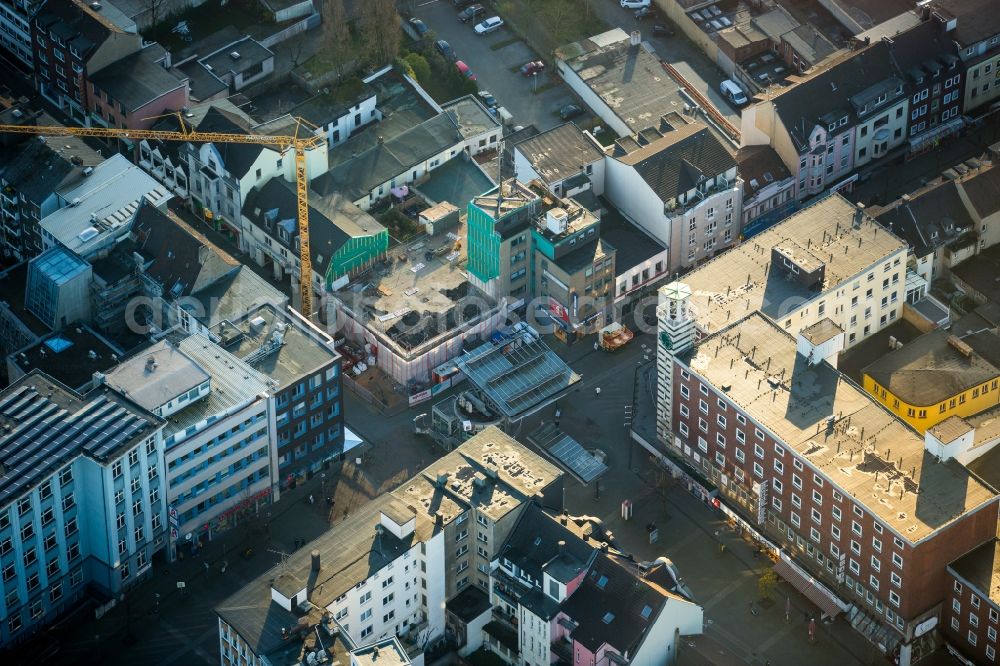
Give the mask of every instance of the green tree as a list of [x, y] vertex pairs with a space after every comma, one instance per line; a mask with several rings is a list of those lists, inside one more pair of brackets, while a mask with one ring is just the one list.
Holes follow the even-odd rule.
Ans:
[[416, 75], [409, 61], [405, 58], [396, 58], [394, 62], [394, 68], [399, 72], [413, 79], [416, 79]]
[[761, 599], [770, 599], [772, 593], [778, 582], [777, 576], [772, 569], [767, 569], [760, 577], [758, 581], [758, 589]]
[[401, 30], [400, 23], [400, 18], [396, 10], [394, 0], [372, 0], [363, 14], [361, 29], [363, 41], [366, 46], [368, 58], [374, 65], [379, 66], [393, 62], [399, 51]]
[[403, 59], [407, 62], [417, 81], [422, 84], [426, 84], [431, 79], [431, 68], [426, 58], [417, 53], [410, 53]]

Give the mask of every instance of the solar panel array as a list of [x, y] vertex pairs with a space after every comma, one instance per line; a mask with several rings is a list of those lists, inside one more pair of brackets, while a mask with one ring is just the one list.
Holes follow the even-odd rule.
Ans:
[[[50, 386], [48, 397], [39, 392], [35, 385], [25, 384], [13, 390], [0, 401], [0, 415], [4, 422], [4, 431], [0, 439], [0, 463], [4, 469], [0, 480], [0, 504], [10, 501], [79, 455], [85, 454], [98, 459], [104, 459], [143, 433], [153, 422], [143, 414], [114, 400], [105, 393], [83, 402], [60, 387]], [[60, 404], [81, 405], [77, 411], [70, 412]], [[59, 391], [58, 399], [50, 398]]]
[[486, 345], [466, 354], [458, 363], [462, 371], [477, 388], [508, 418], [513, 418], [535, 406], [579, 380], [579, 376], [542, 342], [529, 333], [525, 332], [510, 340], [506, 340], [492, 346]]

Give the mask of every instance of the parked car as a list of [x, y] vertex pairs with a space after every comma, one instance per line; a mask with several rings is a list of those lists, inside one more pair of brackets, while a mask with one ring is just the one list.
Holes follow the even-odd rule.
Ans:
[[452, 61], [457, 60], [457, 56], [453, 49], [447, 41], [443, 40], [439, 40], [435, 42], [435, 49], [445, 58]]
[[415, 31], [419, 37], [423, 37], [429, 30], [426, 24], [421, 20], [417, 18], [411, 18], [409, 22], [411, 26]]
[[749, 101], [743, 90], [738, 84], [731, 80], [727, 79], [720, 83], [720, 92], [732, 105], [738, 108], [745, 106]]
[[498, 103], [495, 97], [487, 90], [481, 90], [477, 92], [480, 99], [488, 108], [492, 108], [498, 106]]
[[674, 31], [670, 26], [659, 24], [655, 24], [652, 29], [652, 34], [655, 36], [674, 36]]
[[477, 77], [471, 70], [467, 64], [460, 60], [459, 60], [454, 63], [458, 71], [469, 80], [475, 81]]
[[460, 22], [465, 23], [473, 20], [484, 13], [484, 7], [480, 4], [474, 4], [467, 7], [458, 13], [457, 17]]
[[503, 20], [498, 16], [494, 16], [486, 19], [474, 27], [475, 34], [485, 35], [500, 29], [504, 24]]
[[452, 0], [453, 5], [456, 9], [460, 9], [465, 7], [471, 4], [475, 0]]
[[522, 76], [531, 76], [544, 70], [545, 66], [542, 61], [532, 61], [523, 65], [520, 69]]
[[634, 16], [635, 19], [640, 21], [645, 20], [652, 19], [656, 17], [654, 10], [650, 7], [646, 6], [639, 9], [635, 11]]
[[649, 7], [651, 4], [651, 0], [620, 0], [620, 5], [622, 8], [633, 9], [639, 9]]
[[584, 112], [583, 108], [577, 104], [569, 104], [559, 108], [559, 115], [561, 119], [565, 121], [574, 118], [583, 114]]

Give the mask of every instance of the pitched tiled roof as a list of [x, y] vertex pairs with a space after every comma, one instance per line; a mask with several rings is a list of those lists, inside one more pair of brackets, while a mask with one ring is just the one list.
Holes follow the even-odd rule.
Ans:
[[183, 84], [183, 80], [153, 61], [158, 55], [154, 49], [147, 48], [110, 64], [90, 76], [91, 82], [100, 90], [105, 91], [115, 100], [123, 103], [129, 112], [139, 109], [162, 95], [175, 90]]
[[960, 186], [967, 196], [969, 201], [980, 217], [986, 217], [994, 214], [1000, 210], [1000, 168], [991, 168], [980, 172], [969, 178], [962, 180]]
[[934, 249], [944, 245], [975, 225], [962, 200], [956, 182], [950, 181], [926, 191], [907, 201], [898, 201], [890, 208], [876, 215], [876, 221], [906, 240], [917, 256], [924, 256]]
[[711, 178], [736, 166], [736, 161], [732, 155], [704, 125], [690, 124], [668, 133], [663, 137], [617, 159], [623, 163], [633, 167], [640, 176], [656, 193], [662, 201], [667, 201], [697, 186], [702, 177]]
[[[314, 270], [318, 273], [325, 274], [333, 256], [352, 238], [376, 235], [385, 229], [375, 219], [360, 209], [341, 194], [317, 195], [313, 192], [309, 201], [309, 217], [310, 247]], [[254, 225], [293, 251], [297, 251], [294, 240], [297, 235], [297, 198], [294, 186], [279, 177], [271, 179], [261, 187], [251, 190], [243, 207], [243, 215]], [[270, 211], [274, 211], [272, 225], [287, 223], [290, 228], [287, 242], [280, 239], [275, 228], [269, 228], [266, 218]]]
[[601, 159], [603, 154], [593, 142], [571, 121], [522, 141], [514, 147], [531, 163], [534, 170], [549, 183], [559, 181], [579, 173], [584, 166]]
[[[255, 144], [227, 143], [216, 143], [215, 146], [222, 158], [226, 170], [236, 178], [241, 178], [245, 175], [264, 149], [263, 145]], [[200, 132], [212, 132], [224, 134], [250, 134], [250, 130], [240, 118], [212, 106], [196, 129]]]

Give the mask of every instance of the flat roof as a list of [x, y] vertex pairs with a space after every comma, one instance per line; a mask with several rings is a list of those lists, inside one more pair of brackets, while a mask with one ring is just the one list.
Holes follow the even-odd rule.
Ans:
[[210, 375], [176, 346], [166, 340], [162, 340], [127, 360], [105, 374], [105, 383], [151, 411], [155, 410], [210, 380]]
[[351, 651], [351, 661], [356, 666], [405, 666], [410, 663], [410, 659], [397, 638], [393, 636]]
[[976, 587], [980, 594], [986, 597], [996, 605], [1000, 605], [1000, 540], [994, 539], [972, 550], [951, 563], [948, 567], [970, 584]]
[[419, 192], [432, 201], [449, 203], [464, 212], [469, 202], [496, 186], [492, 175], [486, 171], [474, 160], [465, 159], [462, 155], [457, 155], [429, 173], [429, 178], [416, 188]]
[[925, 451], [923, 439], [827, 362], [811, 365], [797, 352], [794, 338], [761, 313], [754, 312], [704, 340], [692, 351], [688, 366], [789, 447], [904, 538], [914, 542], [932, 534], [968, 512], [994, 500], [997, 493], [970, 474], [967, 469], [954, 460], [939, 462]]
[[0, 442], [0, 507], [5, 506], [50, 475], [82, 455], [104, 462], [121, 455], [128, 449], [138, 444], [162, 425], [162, 420], [110, 388], [106, 387], [82, 395], [66, 387], [44, 373], [36, 370], [21, 378], [0, 393], [0, 423], [3, 433]]
[[164, 429], [164, 438], [184, 430], [189, 426], [202, 422], [212, 416], [217, 416], [246, 403], [269, 390], [272, 382], [268, 377], [258, 372], [241, 360], [223, 349], [201, 334], [190, 336], [180, 342], [179, 349], [211, 378], [211, 389], [208, 395], [171, 415]]
[[500, 127], [500, 123], [474, 95], [467, 95], [442, 104], [443, 111], [452, 117], [459, 131], [464, 138], [471, 138]]
[[996, 283], [996, 278], [1000, 271], [1000, 245], [995, 245], [951, 268], [952, 274], [994, 303], [1000, 303], [1000, 283]]
[[420, 516], [420, 507], [432, 518], [436, 512], [444, 512], [443, 523], [447, 523], [472, 506], [496, 521], [546, 489], [564, 475], [559, 468], [494, 426], [490, 426], [467, 440], [395, 490], [394, 494], [408, 504], [415, 505]]
[[467, 624], [492, 608], [488, 594], [477, 586], [470, 585], [466, 587], [458, 594], [446, 602], [446, 609]]
[[663, 252], [667, 249], [655, 239], [645, 233], [638, 227], [628, 222], [621, 213], [605, 200], [601, 198], [600, 202], [603, 207], [601, 215], [600, 238], [608, 243], [616, 250], [615, 257], [615, 273], [617, 277], [657, 255]]
[[993, 488], [1000, 490], [1000, 447], [994, 447], [981, 454], [975, 450], [981, 446], [990, 445], [1000, 436], [1000, 405], [963, 419], [967, 426], [975, 429], [973, 445], [971, 452], [975, 459], [967, 463], [967, 467]]
[[[465, 247], [454, 251], [455, 240], [446, 235], [438, 236], [425, 236], [405, 246], [390, 249], [388, 263], [378, 264], [360, 280], [335, 293], [336, 297], [355, 314], [366, 328], [376, 331], [404, 351], [411, 352], [428, 342], [457, 329], [461, 325], [468, 325], [496, 307], [496, 301], [473, 287], [466, 273], [459, 268], [465, 258]], [[463, 238], [462, 229], [453, 232]], [[427, 258], [428, 251], [435, 256]]]
[[801, 333], [811, 344], [818, 345], [828, 341], [840, 334], [844, 333], [843, 329], [829, 318], [824, 318], [802, 330]]
[[309, 599], [314, 606], [323, 609], [333, 603], [336, 598], [359, 583], [366, 580], [403, 554], [416, 543], [428, 540], [436, 531], [434, 522], [402, 504], [400, 511], [408, 510], [416, 517], [415, 532], [401, 540], [386, 530], [377, 536], [376, 525], [380, 525], [382, 509], [402, 502], [392, 494], [387, 492], [360, 506], [304, 547], [289, 554], [283, 566], [280, 564], [244, 585], [215, 608], [216, 613], [239, 633], [257, 654], [269, 652], [282, 645], [282, 629], [297, 625], [298, 614], [287, 611], [272, 601], [271, 587], [289, 592], [288, 597], [307, 587], [312, 573], [311, 551], [319, 550], [321, 569], [315, 575], [309, 588]]
[[928, 428], [928, 431], [943, 443], [947, 445], [975, 428], [970, 423], [961, 417], [954, 415]]
[[85, 325], [78, 324], [66, 328], [30, 346], [12, 353], [9, 358], [20, 370], [26, 374], [36, 369], [45, 373], [74, 390], [79, 390], [86, 385], [88, 389], [94, 372], [103, 372], [117, 364], [117, 357], [123, 356], [123, 351]]
[[[250, 311], [237, 321], [222, 321], [210, 330], [221, 339], [220, 346], [237, 357], [244, 360], [254, 369], [277, 382], [278, 387], [284, 388], [305, 376], [325, 366], [339, 357], [333, 346], [333, 341], [322, 333], [309, 327], [293, 315], [287, 314], [275, 305], [265, 303]], [[272, 350], [265, 354], [261, 351], [269, 341], [274, 341], [275, 332], [280, 332], [280, 346], [267, 348]]]
[[[446, 525], [473, 505], [495, 520], [505, 515], [562, 477], [558, 469], [495, 427], [491, 427], [474, 436], [394, 490], [380, 495], [354, 510], [304, 547], [291, 553], [286, 561], [248, 583], [216, 607], [217, 614], [247, 640], [256, 653], [267, 652], [281, 645], [281, 629], [296, 625], [297, 617], [272, 601], [271, 587], [294, 594], [308, 585], [310, 602], [317, 607], [326, 609], [340, 595], [375, 574], [419, 542], [426, 542], [441, 528], [435, 525], [436, 515], [440, 513]], [[414, 532], [401, 540], [387, 530], [375, 531], [383, 513], [389, 516], [413, 516]], [[313, 550], [319, 550], [321, 567], [319, 572], [311, 576]]]
[[556, 54], [633, 132], [657, 125], [661, 117], [671, 111], [682, 112], [686, 105], [693, 106], [692, 102], [682, 95], [680, 85], [669, 76], [655, 55], [649, 52], [645, 44], [631, 46], [628, 33], [618, 28], [559, 48]]
[[581, 377], [530, 330], [522, 330], [514, 336], [497, 342], [488, 342], [471, 351], [464, 353], [456, 363], [469, 380], [489, 401], [494, 408], [505, 417], [511, 419], [528, 415], [562, 395], [573, 385], [580, 381]]
[[[470, 203], [486, 213], [495, 220], [499, 220], [507, 215], [539, 201], [539, 195], [529, 187], [514, 178], [505, 180], [498, 186], [473, 198]], [[524, 221], [529, 222], [530, 218]]]
[[[274, 52], [261, 44], [251, 37], [245, 37], [240, 40], [223, 46], [214, 52], [197, 60], [216, 74], [232, 72], [239, 73], [274, 57]], [[239, 57], [233, 57], [233, 53], [237, 53]]]
[[[759, 310], [770, 317], [778, 317], [814, 299], [879, 263], [892, 254], [906, 249], [905, 243], [866, 216], [859, 229], [851, 227], [856, 208], [838, 194], [833, 194], [807, 206], [769, 229], [721, 254], [684, 276], [683, 280], [692, 290], [691, 305], [698, 325], [704, 332], [714, 332], [734, 321], [746, 312]], [[825, 266], [825, 279], [822, 291], [810, 290], [797, 282], [787, 280], [782, 272], [770, 265], [772, 247], [793, 244], [809, 259]]]
[[960, 338], [945, 330], [937, 329], [923, 335], [903, 346], [884, 355], [864, 369], [863, 373], [891, 392], [902, 401], [914, 406], [934, 406], [965, 391], [986, 383], [1000, 376], [1000, 370], [990, 361], [988, 347], [1000, 348], [1000, 337], [988, 331], [965, 336]]

